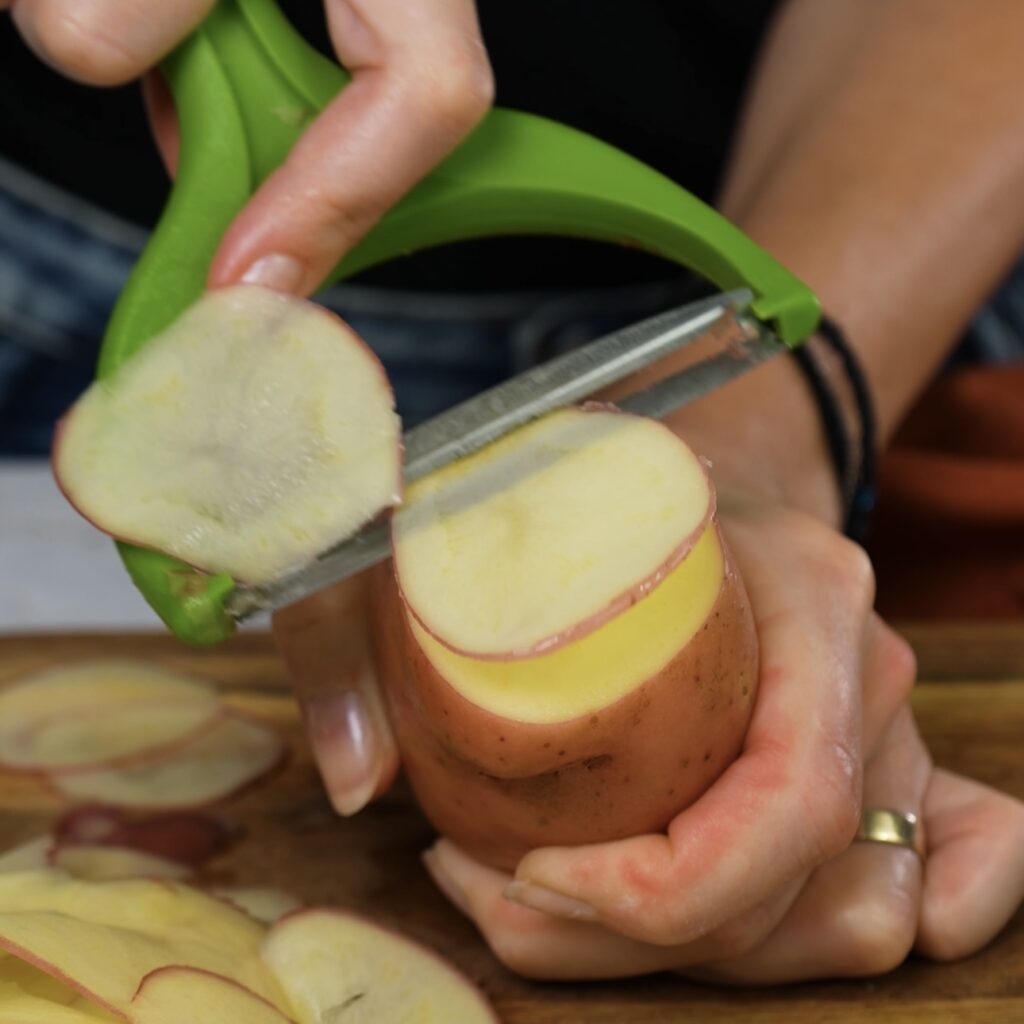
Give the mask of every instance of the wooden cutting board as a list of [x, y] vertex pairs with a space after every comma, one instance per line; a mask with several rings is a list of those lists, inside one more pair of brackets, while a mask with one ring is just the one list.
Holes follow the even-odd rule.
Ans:
[[[206, 879], [227, 884], [273, 885], [288, 889], [307, 901], [357, 907], [437, 948], [484, 988], [506, 1024], [628, 1024], [646, 1022], [750, 1022], [754, 1024], [814, 1024], [969, 1021], [973, 1024], [1024, 1023], [1024, 914], [1019, 914], [991, 947], [966, 962], [938, 966], [913, 957], [892, 975], [879, 979], [738, 991], [719, 990], [668, 977], [602, 984], [545, 985], [522, 981], [500, 967], [472, 928], [433, 888], [420, 864], [419, 853], [432, 842], [432, 832], [403, 791], [396, 792], [352, 820], [339, 820], [328, 806], [303, 740], [298, 716], [269, 637], [245, 635], [211, 652], [191, 652], [164, 635], [0, 637], [0, 684], [33, 670], [74, 659], [101, 656], [139, 656], [217, 680], [230, 703], [276, 723], [290, 737], [292, 754], [288, 765], [271, 779], [221, 806], [217, 811], [244, 828], [244, 839], [211, 865]], [[938, 763], [1024, 797], [1024, 629], [972, 629], [909, 630], [925, 677], [947, 681], [921, 684], [913, 698], [919, 722]], [[0, 849], [46, 831], [62, 805], [36, 781], [0, 774]]]

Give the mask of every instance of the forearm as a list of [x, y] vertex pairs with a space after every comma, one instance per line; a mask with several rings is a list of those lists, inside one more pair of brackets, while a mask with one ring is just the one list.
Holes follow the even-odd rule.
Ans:
[[[843, 325], [867, 372], [876, 401], [881, 440], [886, 440], [977, 308], [1010, 266], [1024, 239], [1024, 106], [1024, 67], [1017, 52], [1024, 29], [1024, 6], [1014, 0], [969, 4], [954, 0], [833, 0], [826, 16], [817, 0], [798, 0], [787, 7], [766, 46], [721, 200], [722, 210], [816, 290], [828, 312]], [[806, 386], [793, 366], [779, 360], [678, 415], [676, 428], [705, 444], [731, 477], [746, 471], [754, 484], [834, 520], [839, 511], [834, 491], [827, 493], [821, 467], [829, 468], [815, 410]]]

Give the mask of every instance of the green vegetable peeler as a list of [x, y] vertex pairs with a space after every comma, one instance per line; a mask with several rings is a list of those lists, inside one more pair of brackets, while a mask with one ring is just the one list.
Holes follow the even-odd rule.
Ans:
[[[507, 234], [565, 235], [637, 246], [685, 266], [724, 290], [743, 289], [725, 305], [739, 309], [777, 346], [795, 347], [815, 329], [819, 315], [818, 301], [810, 290], [719, 214], [655, 170], [590, 136], [541, 117], [495, 108], [455, 153], [405, 197], [335, 269], [324, 284], [417, 249], [470, 238]], [[221, 0], [201, 26], [169, 56], [162, 67], [176, 102], [181, 138], [178, 172], [166, 208], [113, 313], [101, 350], [97, 376], [110, 375], [141, 345], [168, 325], [204, 291], [208, 267], [224, 231], [255, 189], [281, 163], [305, 126], [350, 80], [346, 72], [305, 43], [272, 0]], [[239, 589], [229, 575], [207, 575], [160, 553], [119, 543], [119, 550], [132, 579], [176, 637], [191, 645], [212, 645], [230, 637], [238, 620], [260, 602], [239, 599]], [[562, 390], [546, 407], [575, 399]], [[439, 435], [420, 428], [421, 443]]]

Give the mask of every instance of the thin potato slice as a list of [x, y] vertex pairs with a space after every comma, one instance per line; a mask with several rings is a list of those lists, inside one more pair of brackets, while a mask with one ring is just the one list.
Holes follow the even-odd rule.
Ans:
[[150, 760], [181, 747], [192, 739], [215, 726], [222, 716], [221, 708], [192, 702], [177, 703], [140, 701], [119, 707], [101, 706], [72, 715], [57, 715], [36, 723], [11, 745], [8, 764], [19, 768], [44, 770], [50, 774], [88, 770]]
[[[100, 760], [105, 763], [171, 743], [193, 733], [218, 714], [220, 706], [216, 692], [208, 683], [143, 662], [111, 659], [79, 662], [36, 673], [0, 690], [0, 762], [16, 768], [72, 768]], [[160, 704], [163, 714], [141, 713], [148, 726], [139, 730], [135, 706]], [[109, 722], [130, 715], [134, 727], [112, 732]], [[90, 728], [103, 737], [98, 744], [89, 738]]]
[[57, 776], [52, 781], [61, 792], [76, 799], [95, 800], [120, 806], [163, 809], [196, 807], [224, 798], [265, 774], [279, 762], [284, 752], [283, 741], [277, 733], [262, 724], [232, 715], [206, 733], [162, 759], [139, 764]]
[[77, 878], [90, 881], [109, 881], [127, 879], [159, 878], [181, 880], [188, 878], [193, 873], [187, 865], [151, 854], [129, 848], [106, 845], [83, 845], [57, 846], [51, 853], [50, 860], [52, 865], [67, 872]]
[[0, 876], [0, 949], [32, 963], [108, 1009], [124, 1014], [146, 974], [169, 964], [197, 967], [231, 978], [265, 998], [278, 999], [281, 993], [256, 953], [266, 929], [223, 902], [184, 885], [169, 881], [84, 882], [53, 869]]
[[[91, 1005], [85, 1000], [77, 999], [67, 1004], [53, 1001], [30, 994], [16, 985], [0, 980], [0, 1020], [5, 1024], [96, 1024], [100, 1022], [116, 1022], [122, 1020], [97, 1006]], [[67, 990], [73, 996], [77, 995], [71, 990]]]
[[300, 909], [303, 905], [302, 901], [290, 893], [277, 889], [261, 887], [235, 886], [237, 887], [218, 887], [210, 890], [211, 894], [227, 901], [260, 922], [269, 925], [273, 924], [288, 914]]
[[497, 1024], [497, 1017], [480, 992], [450, 965], [425, 947], [353, 914], [326, 908], [315, 908], [294, 913], [270, 928], [260, 955], [277, 978], [300, 1024], [324, 1024], [330, 1020], [352, 1024], [402, 1024], [411, 1020], [421, 1024]]
[[20, 993], [45, 1001], [62, 1005], [71, 1005], [80, 994], [57, 978], [51, 976], [32, 964], [4, 952], [0, 952], [0, 984], [8, 987], [8, 995], [12, 994], [9, 990], [13, 985]]
[[567, 409], [549, 415], [470, 456], [409, 486], [405, 504], [393, 517], [394, 563], [403, 598], [422, 627], [450, 650], [476, 658], [507, 659], [538, 655], [588, 634], [644, 596], [687, 556], [714, 513], [714, 498], [703, 463], [661, 423], [612, 411]]
[[275, 1006], [233, 981], [217, 975], [188, 967], [168, 966], [154, 972], [145, 978], [129, 1009], [131, 1024], [186, 1024], [191, 1021], [198, 1021], [202, 1024], [289, 1024], [289, 1019]]
[[54, 470], [61, 488], [80, 513], [108, 534], [176, 556], [197, 567], [259, 584], [305, 564], [397, 501], [401, 492], [401, 436], [390, 387], [377, 357], [339, 318], [305, 300], [248, 285], [209, 291], [162, 333], [149, 341], [111, 377], [94, 383], [66, 416], [59, 429], [54, 452]]
[[49, 863], [54, 841], [51, 835], [43, 835], [27, 841], [0, 854], [0, 873], [13, 872], [43, 868]]

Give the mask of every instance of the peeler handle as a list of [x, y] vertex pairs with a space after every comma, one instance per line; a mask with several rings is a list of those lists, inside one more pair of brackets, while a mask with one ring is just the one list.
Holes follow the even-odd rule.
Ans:
[[[418, 249], [471, 238], [512, 234], [566, 235], [637, 246], [694, 270], [723, 290], [746, 287], [755, 295], [751, 311], [793, 347], [816, 328], [820, 309], [814, 293], [727, 220], [669, 179], [621, 151], [569, 127], [526, 113], [494, 108], [461, 146], [403, 199], [330, 274], [324, 284]], [[348, 73], [304, 42], [272, 0], [220, 0], [203, 24], [164, 61], [163, 70], [175, 99], [181, 138], [179, 164], [167, 206], [114, 311], [101, 350], [97, 376], [109, 375], [143, 343], [169, 325], [204, 289], [208, 267], [226, 228], [256, 188], [283, 160], [305, 127], [349, 81]], [[148, 601], [179, 638], [196, 645], [220, 642], [235, 628], [222, 603], [234, 584], [229, 576], [204, 576], [161, 554], [119, 544], [126, 567]]]

